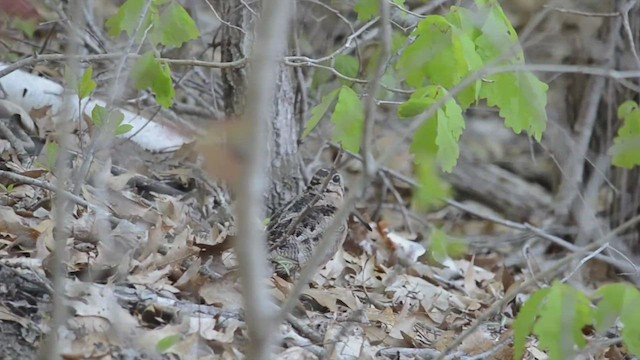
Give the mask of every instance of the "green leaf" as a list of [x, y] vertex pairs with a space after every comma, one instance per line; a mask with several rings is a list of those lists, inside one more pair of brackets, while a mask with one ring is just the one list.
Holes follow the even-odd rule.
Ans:
[[435, 101], [429, 98], [421, 98], [414, 99], [410, 98], [410, 99], [403, 103], [398, 107], [398, 114], [400, 118], [408, 118], [416, 116], [422, 113], [428, 109]]
[[482, 33], [480, 28], [480, 24], [484, 19], [482, 15], [465, 8], [456, 6], [452, 6], [446, 17], [449, 22], [466, 34], [468, 38], [474, 42]]
[[487, 83], [483, 84], [481, 92], [481, 98], [486, 98], [488, 106], [496, 106], [500, 109], [499, 113], [505, 120], [505, 125], [513, 130], [518, 135], [524, 130], [533, 136], [537, 141], [541, 140], [542, 134], [546, 128], [547, 118], [546, 110], [548, 85], [540, 81], [532, 73], [505, 73], [490, 76]]
[[85, 71], [81, 79], [79, 84], [77, 86], [77, 93], [81, 100], [89, 96], [96, 88], [96, 82], [92, 78], [93, 70], [91, 64]]
[[109, 124], [113, 126], [116, 130], [117, 131], [117, 127], [121, 126], [125, 126], [124, 125], [120, 125], [124, 120], [124, 115], [121, 111], [117, 110], [112, 110], [109, 114]]
[[439, 206], [443, 203], [443, 198], [451, 197], [451, 190], [449, 185], [440, 178], [436, 165], [434, 157], [424, 153], [415, 155], [415, 171], [416, 177], [420, 184], [420, 186], [412, 196], [412, 201], [417, 208], [422, 209]]
[[363, 22], [367, 21], [371, 19], [379, 14], [379, 0], [358, 0], [354, 8], [354, 9], [358, 15], [358, 20]]
[[[353, 78], [357, 78], [359, 71], [359, 67], [360, 65], [358, 60], [356, 57], [349, 55], [338, 55], [335, 59], [335, 64], [334, 66], [335, 70], [346, 76]], [[349, 83], [349, 81], [343, 79], [339, 79], [344, 83]]]
[[[483, 63], [480, 57], [476, 52], [474, 43], [465, 33], [451, 24], [445, 17], [434, 15], [427, 17], [420, 22], [417, 29], [414, 33], [416, 40], [407, 48], [399, 59], [396, 67], [400, 74], [405, 77], [408, 84], [417, 88], [429, 83], [437, 85], [450, 89], [459, 83], [469, 74], [481, 68]], [[479, 82], [465, 89], [456, 97], [462, 108], [467, 108], [477, 97]]]
[[55, 142], [51, 142], [46, 145], [47, 162], [48, 170], [51, 171], [56, 168], [55, 167], [58, 156], [59, 149], [59, 145]]
[[98, 105], [97, 105], [93, 108], [91, 117], [93, 124], [97, 127], [102, 127], [106, 120], [107, 114], [106, 108], [102, 106]]
[[[121, 125], [124, 120], [124, 115], [121, 111], [117, 110], [113, 110], [108, 113], [106, 108], [96, 104], [92, 111], [92, 121], [96, 127], [110, 126], [111, 129], [115, 129], [116, 135], [120, 135], [122, 130], [127, 129], [130, 131], [132, 129], [128, 128], [132, 125], [127, 124]], [[125, 127], [121, 130], [120, 127]]]
[[335, 125], [335, 130], [334, 137], [337, 142], [341, 143], [345, 150], [358, 153], [360, 148], [365, 115], [363, 106], [357, 94], [350, 88], [343, 85], [340, 90], [337, 103], [333, 114], [331, 120]]
[[172, 2], [169, 6], [162, 11], [160, 15], [154, 23], [153, 28], [149, 36], [151, 41], [155, 44], [162, 44], [168, 47], [181, 47], [183, 43], [196, 39], [201, 35], [195, 23], [186, 10], [176, 2]]
[[141, 90], [149, 88], [153, 91], [159, 104], [166, 108], [171, 106], [175, 97], [175, 91], [172, 82], [170, 69], [168, 65], [159, 63], [154, 56], [152, 50], [141, 56], [136, 62], [132, 69], [132, 76], [136, 89]]
[[629, 100], [628, 100], [619, 106], [617, 113], [618, 118], [623, 119], [625, 119], [633, 114], [638, 109], [638, 105], [635, 101]]
[[621, 316], [624, 327], [621, 333], [624, 343], [630, 352], [636, 356], [640, 356], [640, 321], [638, 321], [640, 318], [640, 295], [636, 289], [632, 289], [633, 296], [626, 296], [623, 310]]
[[615, 321], [621, 314], [627, 294], [628, 287], [621, 283], [616, 283], [603, 286], [595, 293], [602, 298], [598, 305], [597, 309], [594, 315], [594, 327], [598, 333], [603, 334], [609, 327], [613, 325]]
[[[458, 141], [465, 127], [464, 119], [462, 115], [462, 109], [454, 100], [450, 100], [445, 103], [443, 108], [437, 110], [436, 115], [427, 121], [427, 123], [435, 122], [435, 130], [433, 124], [426, 124], [414, 136], [414, 142], [428, 141], [429, 154], [433, 155], [432, 150], [436, 149], [435, 155], [443, 171], [447, 172], [451, 172], [456, 165], [459, 154]], [[416, 115], [424, 111], [435, 102], [447, 95], [447, 91], [442, 87], [430, 85], [420, 89], [415, 92], [406, 103], [402, 104], [398, 110], [400, 117], [407, 117], [407, 115]], [[420, 139], [422, 135], [426, 139]], [[428, 149], [423, 147], [423, 150]]]
[[302, 137], [303, 139], [307, 137], [311, 132], [319, 123], [322, 119], [340, 92], [340, 88], [338, 88], [323, 97], [320, 103], [311, 110], [312, 115], [310, 119], [307, 123], [303, 132]]
[[425, 157], [430, 157], [435, 158], [438, 148], [436, 144], [437, 128], [437, 121], [434, 117], [425, 121], [418, 129], [415, 133], [413, 139], [410, 149], [412, 153], [416, 156], [416, 161]]
[[327, 71], [323, 69], [316, 69], [316, 71], [313, 71], [311, 86], [312, 89], [315, 90], [319, 89], [321, 86], [326, 84], [330, 82], [333, 75], [333, 73], [329, 71]]
[[[480, 91], [480, 98], [486, 99], [489, 106], [497, 106], [500, 110], [500, 116], [505, 119], [505, 125], [518, 134], [524, 130], [531, 134], [537, 141], [541, 140], [542, 134], [546, 128], [547, 118], [546, 110], [548, 86], [539, 80], [530, 72], [512, 73], [497, 74], [486, 78]], [[461, 24], [474, 24], [462, 30], [472, 39], [483, 62], [487, 62], [497, 59], [507, 52], [512, 51], [513, 55], [501, 64], [524, 64], [524, 55], [518, 41], [517, 33], [507, 18], [497, 1], [493, 0], [477, 0], [478, 7], [477, 14], [471, 14], [469, 11], [457, 8], [454, 16], [451, 17], [453, 22]]]
[[21, 31], [27, 38], [32, 39], [34, 34], [38, 27], [38, 21], [34, 20], [27, 20], [17, 17], [11, 19], [10, 27]]
[[[379, 14], [379, 0], [358, 0], [354, 8], [354, 9], [358, 15], [358, 20], [363, 22], [371, 19]], [[404, 7], [405, 0], [392, 0], [392, 2], [400, 6], [400, 7]]]
[[125, 134], [129, 132], [133, 129], [133, 126], [130, 124], [121, 124], [123, 125], [119, 125], [116, 129], [116, 135], [121, 135]]
[[458, 258], [467, 251], [468, 246], [464, 243], [448, 236], [445, 232], [437, 228], [434, 228], [429, 237], [431, 241], [430, 248], [430, 253], [434, 260], [442, 264], [446, 259], [453, 258]]
[[514, 55], [507, 63], [524, 63], [524, 55], [519, 43], [516, 31], [511, 24], [497, 1], [492, 0], [486, 1], [478, 1], [479, 8], [476, 17], [477, 20], [470, 22], [474, 24], [483, 23], [479, 27], [481, 34], [475, 40], [479, 53], [485, 61], [493, 60], [503, 55], [508, 51], [512, 51]]
[[527, 337], [531, 332], [538, 315], [542, 303], [549, 292], [551, 288], [543, 288], [532, 294], [522, 307], [515, 320], [513, 325], [514, 333], [514, 359], [521, 359], [524, 354], [524, 349]]
[[620, 318], [624, 326], [622, 332], [623, 341], [629, 350], [636, 356], [640, 355], [640, 320], [640, 291], [632, 286], [621, 283], [617, 283], [604, 286], [597, 290], [597, 295], [602, 297], [598, 305], [594, 315], [596, 332], [603, 334], [610, 326], [614, 325], [616, 318]]
[[438, 127], [436, 139], [436, 144], [438, 147], [437, 158], [443, 171], [450, 173], [456, 165], [459, 153], [458, 141], [465, 127], [464, 120], [462, 114], [462, 110], [455, 100], [450, 100], [445, 103], [444, 110], [440, 109], [437, 113], [437, 121]]
[[448, 237], [445, 232], [437, 228], [434, 228], [430, 235], [431, 242], [429, 247], [430, 253], [434, 260], [441, 264], [448, 258], [447, 249], [446, 245], [448, 240]]
[[182, 336], [178, 334], [174, 334], [176, 335], [170, 335], [163, 338], [156, 344], [156, 351], [160, 353], [164, 353], [176, 344], [182, 339]]
[[567, 285], [555, 282], [545, 300], [546, 300], [539, 313], [540, 317], [534, 327], [534, 333], [538, 336], [540, 345], [543, 349], [547, 350], [551, 359], [567, 359], [574, 358], [575, 354], [574, 346], [584, 347], [587, 342], [582, 332], [583, 327], [591, 324], [593, 317], [590, 301], [581, 293]]
[[[145, 0], [127, 0], [118, 10], [116, 14], [109, 19], [107, 21], [105, 25], [108, 31], [109, 36], [114, 37], [118, 37], [124, 30], [131, 38], [135, 29], [145, 4]], [[146, 23], [150, 20], [145, 19]]]
[[640, 165], [640, 111], [637, 104], [633, 101], [627, 101], [618, 107], [618, 117], [622, 119], [624, 123], [620, 128], [617, 135], [614, 139], [614, 144], [607, 153], [613, 157], [612, 162], [615, 166], [631, 169], [635, 166]]
[[392, 34], [392, 43], [391, 52], [395, 54], [396, 53], [400, 51], [408, 42], [408, 38], [407, 37], [403, 32], [399, 31], [393, 31]]

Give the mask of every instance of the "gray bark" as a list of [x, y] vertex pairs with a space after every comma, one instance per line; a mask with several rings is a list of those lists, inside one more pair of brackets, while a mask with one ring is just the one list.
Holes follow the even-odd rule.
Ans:
[[[277, 91], [272, 110], [271, 122], [268, 127], [268, 156], [270, 167], [270, 178], [269, 189], [265, 197], [266, 208], [270, 214], [300, 192], [303, 184], [301, 172], [301, 161], [298, 155], [298, 144], [299, 124], [295, 118], [295, 94], [292, 70], [282, 63], [278, 76]], [[254, 16], [239, 0], [218, 1], [223, 11], [224, 20], [245, 30], [247, 34], [222, 23], [221, 42], [222, 61], [230, 61], [237, 60], [250, 55]], [[243, 114], [245, 101], [246, 69], [223, 69], [222, 74], [225, 108], [225, 112], [228, 117], [237, 117]], [[252, 5], [256, 11], [256, 6]]]

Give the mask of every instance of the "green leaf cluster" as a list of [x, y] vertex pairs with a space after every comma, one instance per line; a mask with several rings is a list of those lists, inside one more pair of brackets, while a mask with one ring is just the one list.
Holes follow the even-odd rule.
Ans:
[[616, 166], [628, 169], [640, 165], [640, 110], [637, 103], [633, 101], [626, 101], [618, 107], [618, 117], [624, 121], [623, 126], [618, 130], [618, 134], [614, 141], [614, 145], [609, 149], [609, 153], [612, 157], [612, 163]]
[[117, 110], [109, 111], [108, 112], [106, 108], [99, 105], [97, 105], [93, 108], [91, 117], [93, 124], [97, 127], [101, 127], [105, 126], [112, 127], [115, 131], [115, 135], [123, 135], [131, 131], [134, 127], [130, 124], [123, 124], [124, 118], [124, 114], [120, 111]]
[[331, 119], [335, 126], [335, 132], [334, 136], [336, 141], [342, 144], [344, 149], [356, 153], [360, 150], [361, 141], [365, 115], [363, 105], [355, 91], [346, 85], [344, 85], [324, 96], [319, 104], [311, 110], [312, 116], [305, 126], [302, 137], [304, 138], [317, 126], [324, 116], [335, 103], [334, 110]]
[[[485, 100], [488, 105], [497, 107], [507, 126], [517, 133], [526, 131], [539, 142], [547, 124], [546, 107], [548, 86], [529, 72], [498, 72], [480, 76], [486, 67], [524, 65], [524, 57], [516, 32], [504, 13], [497, 0], [476, 0], [474, 9], [452, 6], [447, 14], [426, 16], [418, 25], [410, 37], [394, 36], [392, 49], [400, 55], [392, 57], [395, 66], [388, 66], [381, 82], [388, 87], [407, 86], [415, 92], [398, 107], [398, 117], [407, 119], [422, 115], [428, 111], [432, 116], [424, 121], [414, 134], [411, 147], [414, 158], [416, 175], [423, 188], [413, 197], [419, 207], [438, 204], [443, 197], [449, 196], [449, 188], [439, 176], [440, 171], [452, 172], [460, 155], [458, 144], [465, 127], [463, 113], [474, 103]], [[360, 136], [355, 129], [361, 129], [363, 120], [362, 105], [353, 91], [346, 90], [360, 86], [341, 79], [342, 88], [331, 90], [311, 112], [312, 116], [306, 126], [303, 137], [308, 135], [336, 102], [332, 121], [340, 130], [336, 131], [338, 139], [352, 151], [359, 149]], [[363, 67], [355, 57], [338, 55], [331, 64], [337, 72], [350, 77], [356, 77]], [[379, 0], [358, 0], [354, 8], [360, 21], [368, 21], [379, 13]], [[379, 59], [379, 49], [374, 49], [365, 70], [365, 76]], [[317, 71], [314, 75], [314, 85], [321, 81]], [[403, 2], [395, 1], [401, 7]], [[438, 105], [437, 111], [431, 108]], [[463, 81], [467, 86], [460, 86]]]
[[[446, 16], [430, 15], [420, 22], [414, 34], [414, 40], [400, 57], [395, 67], [404, 78], [407, 84], [417, 89], [410, 99], [399, 107], [398, 114], [402, 119], [419, 115], [428, 110], [449, 91], [490, 64], [509, 65], [524, 65], [524, 57], [515, 31], [497, 2], [490, 0], [485, 1], [477, 0], [478, 9], [472, 10], [454, 6]], [[468, 87], [462, 88], [441, 107], [432, 118], [426, 120], [413, 139], [412, 150], [416, 157], [416, 166], [424, 168], [418, 172], [428, 176], [419, 179], [424, 187], [429, 181], [433, 187], [434, 176], [429, 174], [436, 171], [432, 161], [426, 161], [425, 158], [435, 158], [442, 171], [451, 172], [455, 166], [459, 155], [458, 142], [464, 128], [463, 112], [472, 104], [485, 99], [488, 105], [498, 107], [507, 127], [518, 133], [526, 130], [539, 141], [546, 126], [546, 94], [548, 86], [537, 79], [532, 73], [520, 72], [490, 75], [472, 82]], [[424, 199], [430, 201], [447, 193], [433, 191], [430, 197]]]
[[524, 354], [527, 336], [532, 333], [538, 337], [541, 348], [547, 351], [551, 360], [575, 358], [578, 350], [584, 348], [587, 344], [587, 340], [583, 334], [583, 329], [589, 326], [593, 326], [598, 334], [602, 334], [619, 319], [623, 326], [622, 335], [623, 341], [631, 354], [640, 355], [640, 310], [640, 291], [630, 285], [618, 283], [604, 286], [597, 291], [597, 305], [592, 304], [591, 300], [579, 291], [568, 285], [556, 281], [551, 287], [539, 290], [530, 297], [521, 309], [514, 323], [514, 359], [521, 359]]
[[[200, 34], [194, 21], [183, 7], [176, 0], [154, 0], [142, 21], [142, 30], [148, 29], [148, 40], [153, 47], [162, 46], [166, 48], [180, 48], [184, 43], [198, 38]], [[175, 92], [171, 78], [171, 71], [169, 65], [160, 63], [151, 50], [139, 58], [133, 68], [134, 84], [138, 90], [150, 88], [156, 95], [158, 103], [165, 107], [171, 106], [175, 97]], [[109, 35], [113, 37], [120, 36], [124, 31], [129, 37], [136, 36], [136, 41], [141, 42], [146, 31], [141, 31], [137, 34], [134, 34], [144, 10], [145, 0], [127, 0], [118, 10], [114, 16], [107, 20], [106, 25]]]
[[13, 191], [15, 186], [16, 185], [12, 183], [6, 186], [4, 184], [0, 183], [0, 190], [8, 194], [11, 194]]
[[[150, 40], [153, 46], [162, 45], [168, 47], [181, 47], [184, 43], [198, 38], [200, 34], [195, 23], [188, 13], [179, 3], [174, 0], [154, 0], [142, 21], [141, 29], [144, 30], [150, 28], [149, 35]], [[111, 37], [118, 37], [123, 31], [130, 37], [136, 35], [142, 37], [144, 32], [143, 30], [141, 34], [134, 34], [143, 12], [146, 0], [126, 0], [118, 10], [117, 13], [106, 21], [106, 25], [108, 33]], [[139, 42], [142, 38], [137, 39]]]

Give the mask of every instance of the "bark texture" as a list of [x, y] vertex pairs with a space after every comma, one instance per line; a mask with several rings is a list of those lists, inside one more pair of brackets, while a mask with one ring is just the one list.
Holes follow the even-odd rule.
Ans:
[[[294, 77], [290, 68], [281, 63], [279, 70], [277, 90], [272, 110], [271, 122], [265, 135], [269, 137], [268, 146], [269, 169], [271, 179], [268, 192], [265, 196], [265, 201], [268, 214], [270, 214], [299, 193], [302, 189], [301, 160], [298, 155], [298, 143], [299, 125], [295, 118], [296, 111]], [[218, 1], [220, 5], [224, 10], [223, 19], [230, 24], [243, 29], [246, 34], [231, 26], [222, 24], [220, 41], [222, 61], [231, 61], [250, 56], [253, 26], [255, 19], [251, 11], [239, 0]], [[225, 107], [225, 112], [228, 117], [235, 117], [243, 115], [245, 100], [246, 70], [241, 68], [223, 69], [223, 87]], [[256, 5], [252, 4], [254, 11], [258, 12]]]

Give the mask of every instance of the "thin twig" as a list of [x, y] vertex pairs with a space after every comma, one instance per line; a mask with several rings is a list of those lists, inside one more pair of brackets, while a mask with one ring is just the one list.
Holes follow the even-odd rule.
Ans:
[[354, 41], [357, 41], [357, 37], [359, 36], [367, 30], [377, 22], [379, 18], [377, 17], [368, 22], [362, 26], [348, 37], [341, 47], [337, 49], [332, 53], [323, 57], [315, 59], [304, 56], [289, 56], [285, 57], [285, 61], [287, 64], [306, 63], [318, 64], [324, 62], [328, 60], [333, 60], [336, 56], [341, 54], [346, 50], [351, 48]]
[[393, 195], [396, 201], [400, 207], [402, 215], [408, 230], [412, 234], [414, 234], [413, 228], [409, 219], [409, 215], [405, 204], [399, 192], [398, 191], [389, 179], [387, 175], [383, 170], [378, 173], [385, 185]]
[[217, 12], [214, 7], [209, 0], [205, 0], [205, 1], [216, 18], [223, 24], [239, 31], [245, 35], [247, 34], [245, 30], [240, 27], [234, 25], [222, 19]]
[[[305, 81], [304, 73], [302, 68], [295, 68], [294, 71], [296, 76], [297, 88], [299, 95], [299, 115], [298, 120], [300, 125], [306, 121], [307, 117], [309, 103], [308, 102], [309, 98], [308, 91]], [[293, 46], [296, 55], [301, 55], [301, 50], [299, 32], [300, 23], [293, 24], [293, 34], [292, 38]], [[293, 7], [294, 18], [298, 18], [298, 12], [299, 8], [297, 2], [294, 2], [294, 9]], [[298, 136], [301, 137], [304, 128], [301, 125]]]
[[85, 200], [80, 197], [69, 192], [63, 189], [61, 190], [52, 184], [47, 182], [11, 172], [2, 170], [0, 170], [0, 177], [9, 179], [17, 183], [25, 184], [42, 188], [58, 194], [68, 199], [73, 201], [79, 205], [90, 208], [93, 206]]
[[629, 45], [631, 51], [636, 63], [636, 67], [640, 69], [640, 58], [638, 55], [634, 41], [634, 36], [630, 26], [629, 17], [629, 13], [632, 8], [636, 6], [638, 0], [629, 0], [621, 6], [620, 13], [622, 16], [622, 22]]
[[[124, 56], [124, 53], [110, 53], [108, 54], [78, 55], [76, 54], [55, 54], [33, 55], [14, 62], [4, 67], [0, 71], [0, 78], [1, 78], [19, 69], [39, 63], [50, 61], [58, 61], [75, 60], [89, 62], [93, 61], [110, 60], [121, 58]], [[184, 59], [157, 58], [160, 63], [183, 66], [195, 66], [207, 68], [231, 68], [244, 67], [248, 59], [244, 58], [234, 61], [228, 62], [217, 62], [196, 60]], [[128, 60], [140, 59], [141, 55], [135, 54], [129, 54]]]
[[589, 17], [613, 17], [620, 16], [620, 12], [597, 13], [578, 10], [574, 9], [560, 8], [549, 5], [543, 5], [543, 7], [557, 12], [574, 15]]

